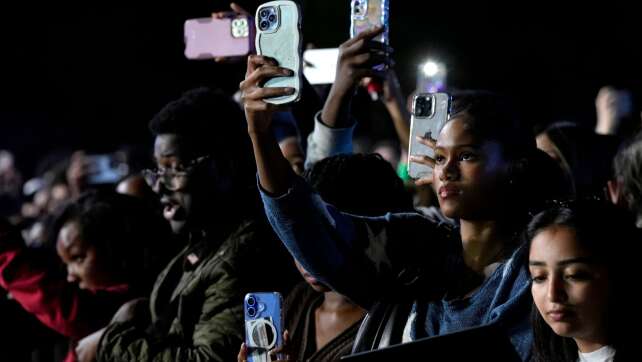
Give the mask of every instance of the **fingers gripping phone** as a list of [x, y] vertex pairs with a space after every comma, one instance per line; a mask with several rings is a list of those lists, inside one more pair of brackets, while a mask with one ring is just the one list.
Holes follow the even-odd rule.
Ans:
[[246, 337], [245, 341], [248, 351], [248, 362], [267, 362], [271, 361], [270, 351], [283, 345], [282, 296], [277, 292], [271, 293], [247, 293], [244, 300], [245, 329]]
[[[427, 138], [436, 139], [441, 130], [450, 117], [451, 98], [449, 94], [443, 93], [419, 93], [413, 99], [409, 151], [409, 155], [425, 155], [434, 159], [434, 151], [429, 147], [420, 143], [417, 139], [417, 136]], [[408, 162], [408, 172], [409, 176], [415, 179], [432, 176], [432, 167], [414, 162]]]
[[240, 16], [235, 18], [225, 18], [221, 19], [213, 18], [199, 18], [186, 20], [184, 24], [185, 54], [186, 58], [191, 59], [211, 59], [217, 57], [224, 57], [243, 56], [251, 53], [253, 49], [254, 30], [252, 19], [245, 16]]
[[266, 87], [290, 87], [295, 89], [294, 93], [290, 95], [265, 99], [266, 102], [274, 104], [285, 104], [298, 101], [301, 95], [302, 83], [302, 57], [301, 12], [298, 4], [290, 0], [278, 0], [263, 4], [257, 9], [255, 21], [257, 30], [256, 43], [257, 54], [275, 59], [279, 66], [293, 71], [295, 75], [287, 77], [276, 77], [269, 80], [262, 86]]

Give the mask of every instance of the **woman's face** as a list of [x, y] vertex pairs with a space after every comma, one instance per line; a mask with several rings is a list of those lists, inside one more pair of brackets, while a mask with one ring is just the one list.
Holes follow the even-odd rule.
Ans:
[[66, 223], [61, 229], [58, 236], [57, 247], [57, 253], [67, 267], [67, 280], [71, 283], [78, 283], [79, 288], [83, 289], [94, 290], [104, 289], [117, 284], [106, 266], [105, 256], [100, 255], [94, 246], [87, 243], [82, 239], [80, 231], [80, 225], [74, 221]]
[[597, 342], [603, 341], [605, 335], [608, 292], [608, 279], [606, 267], [596, 262], [595, 258], [578, 242], [574, 228], [556, 225], [548, 227], [539, 232], [532, 241], [529, 258], [529, 268], [532, 279], [532, 295], [537, 309], [551, 329], [560, 336]]
[[507, 178], [509, 162], [504, 158], [501, 145], [497, 141], [479, 139], [471, 129], [471, 125], [461, 118], [454, 118], [443, 127], [436, 142], [435, 157], [435, 165], [433, 175], [433, 186], [438, 197], [442, 212], [448, 217], [470, 220], [477, 219], [494, 218], [504, 204], [502, 196], [505, 192], [504, 187], [508, 185]]
[[317, 292], [327, 292], [331, 290], [330, 288], [329, 288], [324, 284], [320, 282], [310, 274], [295, 260], [295, 264], [297, 268], [306, 282]]

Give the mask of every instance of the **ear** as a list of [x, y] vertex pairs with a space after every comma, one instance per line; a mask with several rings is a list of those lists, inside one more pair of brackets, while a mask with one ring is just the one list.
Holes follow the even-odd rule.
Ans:
[[610, 201], [615, 205], [620, 205], [624, 202], [622, 195], [622, 185], [621, 181], [613, 180], [608, 180], [607, 182], [608, 196]]

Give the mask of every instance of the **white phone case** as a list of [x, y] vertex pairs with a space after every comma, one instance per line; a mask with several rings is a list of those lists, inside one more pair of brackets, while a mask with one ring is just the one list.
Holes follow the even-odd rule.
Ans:
[[[416, 138], [418, 136], [436, 139], [439, 133], [449, 118], [451, 99], [450, 95], [445, 93], [419, 93], [413, 99], [413, 106], [411, 120], [411, 128], [409, 150], [409, 155], [426, 155], [432, 158], [434, 157], [434, 153], [433, 149], [418, 142]], [[408, 173], [411, 178], [416, 179], [431, 176], [433, 171], [431, 167], [421, 164], [408, 161]], [[425, 116], [418, 106], [418, 99], [425, 99], [430, 98], [430, 113]], [[424, 104], [424, 108], [429, 107]]]
[[[298, 101], [301, 95], [302, 81], [302, 63], [301, 59], [302, 39], [300, 31], [301, 27], [301, 12], [298, 4], [293, 1], [287, 0], [279, 0], [266, 3], [260, 6], [257, 10], [255, 21], [257, 30], [256, 43], [257, 54], [267, 56], [275, 59], [280, 67], [286, 68], [293, 71], [295, 75], [288, 77], [279, 77], [273, 78], [266, 82], [264, 87], [291, 87], [295, 89], [295, 93], [285, 96], [265, 99], [266, 102], [274, 104], [284, 104]], [[278, 24], [275, 29], [267, 30], [261, 30], [260, 22], [262, 21], [260, 15], [262, 10], [271, 7], [276, 8], [277, 20]]]

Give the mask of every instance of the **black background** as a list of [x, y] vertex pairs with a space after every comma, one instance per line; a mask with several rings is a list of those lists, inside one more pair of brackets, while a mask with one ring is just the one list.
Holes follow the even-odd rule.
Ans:
[[[24, 171], [31, 172], [37, 159], [56, 148], [85, 148], [98, 153], [121, 144], [135, 142], [148, 145], [151, 140], [146, 128], [147, 122], [161, 106], [187, 89], [201, 84], [215, 84], [233, 92], [244, 75], [244, 64], [226, 65], [186, 60], [183, 56], [182, 26], [185, 19], [208, 16], [210, 12], [227, 8], [227, 2], [212, 0], [175, 1], [172, 5], [163, 2], [114, 0], [107, 2], [63, 2], [42, 4], [23, 2], [19, 7], [2, 5], [0, 28], [2, 51], [2, 76], [0, 82], [0, 148], [14, 150]], [[610, 84], [631, 88], [638, 94], [641, 88], [640, 13], [633, 4], [610, 2], [591, 4], [585, 2], [572, 6], [560, 1], [514, 2], [509, 6], [491, 2], [425, 1], [391, 0], [390, 44], [396, 49], [397, 68], [405, 93], [413, 90], [416, 66], [427, 55], [434, 55], [448, 64], [450, 85], [459, 88], [486, 88], [517, 96], [530, 122], [570, 119], [590, 125], [594, 122], [594, 98], [600, 86]], [[305, 42], [321, 47], [335, 47], [347, 38], [349, 22], [349, 0], [309, 0], [303, 2]], [[253, 13], [259, 2], [238, 1]]]

